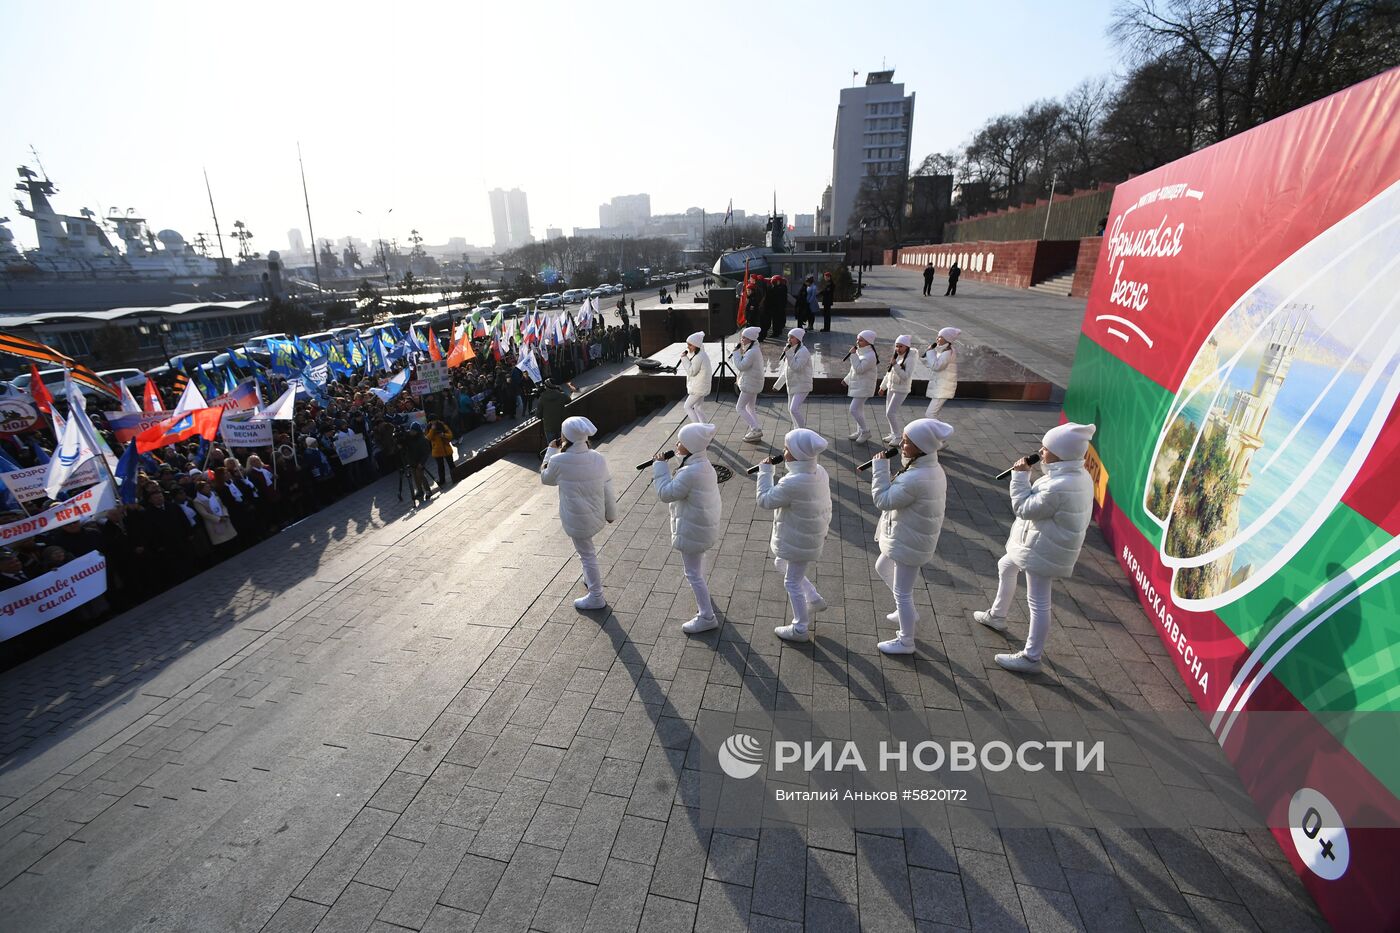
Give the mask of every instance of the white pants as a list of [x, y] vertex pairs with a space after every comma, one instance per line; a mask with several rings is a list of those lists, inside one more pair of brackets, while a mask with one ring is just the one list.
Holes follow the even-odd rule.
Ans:
[[805, 418], [803, 407], [809, 393], [805, 392], [789, 394], [788, 405], [789, 411], [795, 428], [806, 428]]
[[937, 418], [947, 399], [941, 398], [929, 399], [929, 404], [926, 410], [924, 418]]
[[852, 418], [861, 434], [868, 434], [868, 428], [864, 413], [864, 407], [868, 399], [857, 397], [851, 400], [849, 412]]
[[747, 423], [751, 429], [756, 431], [761, 429], [756, 407], [757, 393], [751, 392], [741, 392], [736, 405], [736, 410], [741, 419]]
[[898, 444], [903, 433], [905, 422], [900, 413], [900, 407], [908, 396], [907, 392], [891, 392], [887, 392], [885, 407], [886, 416], [890, 426], [891, 433], [894, 438], [894, 443]]
[[572, 541], [582, 566], [583, 578], [590, 596], [601, 597], [603, 593], [602, 577], [595, 547], [592, 538], [582, 537], [571, 537]]
[[784, 585], [793, 609], [793, 622], [798, 630], [805, 632], [810, 624], [809, 605], [822, 598], [807, 574], [812, 562], [804, 561], [790, 561], [775, 557], [774, 564], [778, 571], [784, 574]]
[[695, 423], [706, 423], [705, 420], [702, 406], [705, 396], [692, 394], [687, 396], [684, 406], [684, 410], [689, 419]]
[[[1036, 661], [1041, 658], [1050, 626], [1052, 579], [1027, 572], [1027, 602], [1030, 620], [1028, 635], [1025, 645], [1025, 654]], [[1009, 556], [1003, 556], [998, 563], [998, 590], [990, 611], [993, 616], [1004, 619], [1015, 596], [1020, 570]]]
[[685, 578], [692, 588], [697, 605], [697, 612], [700, 617], [708, 619], [715, 616], [705, 576], [705, 564], [709, 552], [689, 553], [681, 552]]
[[905, 564], [897, 562], [882, 554], [876, 561], [875, 570], [890, 588], [894, 597], [899, 620], [898, 624], [900, 640], [908, 644], [914, 644], [917, 615], [913, 603], [913, 588], [920, 571], [919, 566]]

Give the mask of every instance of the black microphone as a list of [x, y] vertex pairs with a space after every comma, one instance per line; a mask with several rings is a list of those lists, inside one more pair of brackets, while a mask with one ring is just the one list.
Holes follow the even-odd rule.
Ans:
[[[1024, 458], [1029, 465], [1034, 465], [1040, 461], [1040, 457], [1038, 453], [1033, 453]], [[1003, 480], [1009, 477], [1014, 470], [1014, 466], [995, 476], [995, 480]]]
[[857, 347], [854, 343], [853, 345], [847, 353], [842, 359], [842, 362], [846, 362], [850, 357], [856, 351]]
[[[891, 458], [900, 451], [897, 446], [887, 446], [883, 452], [887, 459]], [[863, 472], [870, 469], [875, 461], [874, 458], [856, 467], [858, 472]]]
[[[660, 454], [661, 460], [671, 460], [676, 454], [675, 450], [667, 450]], [[635, 466], [638, 471], [649, 468], [655, 461], [653, 460], [649, 460]]]
[[758, 473], [763, 464], [770, 464], [775, 465], [783, 461], [784, 458], [782, 454], [775, 454], [758, 463], [747, 469], [747, 475], [754, 475]]

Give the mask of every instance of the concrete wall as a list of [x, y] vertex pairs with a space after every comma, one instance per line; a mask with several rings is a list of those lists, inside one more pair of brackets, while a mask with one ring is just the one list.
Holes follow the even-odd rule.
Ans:
[[1087, 298], [1094, 278], [1101, 249], [1102, 237], [1097, 236], [1081, 239], [1071, 292], [1072, 297]]
[[971, 281], [979, 281], [1024, 289], [1076, 266], [1080, 240], [1056, 241], [1024, 240], [1019, 241], [987, 241], [902, 247], [898, 252], [897, 263], [900, 267], [919, 270], [931, 261], [935, 264], [940, 281], [946, 279], [947, 270], [956, 259], [962, 271], [962, 278]]

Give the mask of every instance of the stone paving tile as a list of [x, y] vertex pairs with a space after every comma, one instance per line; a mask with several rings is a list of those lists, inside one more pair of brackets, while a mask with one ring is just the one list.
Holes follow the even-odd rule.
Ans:
[[[869, 453], [847, 442], [843, 400], [810, 400], [812, 426], [828, 436], [838, 511], [816, 580], [830, 602], [811, 648], [780, 644], [769, 634], [788, 610], [767, 550], [770, 525], [743, 477], [721, 488], [728, 528], [710, 579], [725, 624], [716, 634], [687, 639], [677, 627], [694, 609], [647, 475], [615, 468], [647, 457], [681, 421], [675, 408], [662, 409], [602, 445], [614, 467], [621, 515], [598, 539], [612, 611], [581, 616], [567, 604], [579, 587], [578, 563], [553, 524], [555, 493], [539, 486], [530, 457], [500, 461], [418, 513], [397, 509], [382, 483], [344, 501], [308, 527], [266, 543], [160, 599], [156, 622], [122, 617], [0, 678], [0, 757], [0, 870], [0, 909], [45, 905], [46, 886], [65, 882], [87, 854], [158, 831], [184, 852], [206, 831], [222, 846], [229, 827], [191, 807], [140, 823], [201, 782], [222, 784], [221, 817], [271, 779], [277, 796], [300, 772], [288, 766], [377, 735], [392, 759], [376, 759], [328, 831], [278, 855], [278, 882], [260, 887], [263, 929], [556, 930], [1315, 929], [1324, 926], [1269, 834], [1220, 819], [1213, 830], [999, 829], [993, 815], [1018, 792], [1014, 782], [991, 776], [976, 806], [932, 809], [919, 829], [860, 833], [782, 823], [710, 830], [702, 793], [718, 780], [692, 740], [702, 710], [910, 709], [950, 718], [977, 707], [1018, 712], [1191, 708], [1165, 653], [1096, 531], [1091, 531], [1079, 575], [1058, 589], [1047, 673], [1026, 681], [995, 669], [990, 655], [1011, 642], [970, 623], [970, 611], [987, 605], [1008, 522], [1004, 488], [983, 478], [1057, 419], [1053, 405], [952, 403], [944, 410], [959, 430], [947, 455], [950, 506], [938, 557], [917, 586], [920, 653], [912, 659], [882, 659], [873, 648], [891, 597], [873, 571], [874, 510], [852, 466]], [[972, 314], [983, 296], [962, 305], [898, 301], [894, 329]], [[732, 405], [713, 406], [722, 461], [740, 468], [759, 453], [740, 446]], [[1058, 367], [1072, 340], [1020, 337], [1008, 354]], [[1141, 762], [1142, 779], [1185, 794], [1195, 786], [1170, 760]], [[129, 899], [119, 861], [92, 875], [97, 898]], [[101, 924], [71, 911], [23, 915], [25, 930]], [[989, 343], [1005, 338], [1007, 311], [997, 303], [976, 334]], [[254, 818], [302, 834], [295, 809]], [[765, 427], [781, 420], [781, 399], [759, 399]], [[237, 886], [245, 867], [231, 863], [214, 883]], [[806, 819], [799, 807], [773, 811], [778, 820]], [[898, 274], [873, 284], [900, 294]], [[1012, 628], [1024, 632], [1024, 607], [1015, 607]], [[297, 561], [315, 554], [310, 574]]]

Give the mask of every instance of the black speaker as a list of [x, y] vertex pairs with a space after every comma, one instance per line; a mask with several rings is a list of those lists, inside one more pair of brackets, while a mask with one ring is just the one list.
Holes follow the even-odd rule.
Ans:
[[717, 287], [708, 290], [709, 309], [708, 324], [706, 328], [707, 337], [715, 338], [732, 334], [736, 331], [737, 299], [737, 290], [732, 287], [723, 288]]

